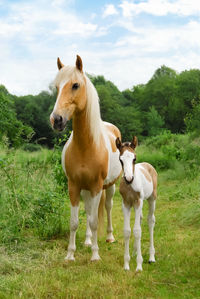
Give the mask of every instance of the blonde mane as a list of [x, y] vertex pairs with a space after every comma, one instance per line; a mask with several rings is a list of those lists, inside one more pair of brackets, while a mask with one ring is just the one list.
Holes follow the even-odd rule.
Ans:
[[99, 98], [96, 90], [94, 86], [90, 80], [87, 76], [85, 76], [86, 80], [87, 100], [86, 108], [87, 116], [91, 132], [91, 135], [95, 144], [98, 145], [99, 145], [102, 128], [102, 122], [100, 112], [99, 102]]

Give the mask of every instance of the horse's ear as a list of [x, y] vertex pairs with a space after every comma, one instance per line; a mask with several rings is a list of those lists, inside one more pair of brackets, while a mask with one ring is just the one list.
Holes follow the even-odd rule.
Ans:
[[134, 136], [130, 146], [134, 149], [135, 149], [138, 144], [138, 141], [136, 136]]
[[64, 67], [64, 63], [63, 65], [62, 62], [61, 63], [59, 56], [57, 59], [57, 65], [59, 70]]
[[115, 142], [116, 143], [116, 147], [120, 150], [122, 146], [121, 140], [120, 140], [118, 136]]
[[76, 67], [81, 73], [83, 69], [83, 67], [82, 60], [80, 56], [78, 55], [77, 56], [76, 63]]

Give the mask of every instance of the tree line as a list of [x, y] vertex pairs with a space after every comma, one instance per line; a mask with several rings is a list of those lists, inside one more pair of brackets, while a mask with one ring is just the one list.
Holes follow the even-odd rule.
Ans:
[[[173, 133], [177, 133], [194, 132], [198, 134], [200, 130], [200, 69], [195, 69], [187, 70], [180, 73], [166, 66], [160, 66], [155, 72], [150, 80], [145, 84], [140, 84], [121, 92], [112, 82], [107, 80], [102, 76], [92, 76], [88, 75], [95, 86], [99, 95], [101, 112], [102, 119], [115, 124], [121, 131], [124, 140], [130, 140], [133, 134], [142, 138], [146, 136], [155, 136], [167, 130]], [[6, 139], [9, 144], [16, 147], [26, 143], [36, 143], [52, 147], [58, 137], [51, 128], [49, 121], [49, 116], [53, 108], [56, 98], [56, 91], [52, 89], [42, 92], [37, 95], [18, 96], [10, 94], [4, 85], [0, 85], [0, 140]], [[69, 124], [67, 129], [71, 131], [71, 124]]]

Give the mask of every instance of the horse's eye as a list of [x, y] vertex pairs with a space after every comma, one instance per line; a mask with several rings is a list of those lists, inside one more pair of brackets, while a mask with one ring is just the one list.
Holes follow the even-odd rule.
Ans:
[[79, 83], [74, 83], [72, 86], [73, 91], [74, 90], [77, 90], [79, 87], [80, 86]]

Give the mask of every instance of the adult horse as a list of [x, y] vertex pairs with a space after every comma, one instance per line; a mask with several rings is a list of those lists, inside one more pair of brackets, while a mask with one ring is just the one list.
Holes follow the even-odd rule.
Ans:
[[101, 120], [99, 102], [98, 96], [95, 88], [83, 71], [82, 59], [77, 55], [76, 63], [75, 67], [69, 66], [64, 66], [58, 57], [57, 63], [59, 71], [54, 82], [57, 89], [57, 99], [52, 113], [50, 119], [52, 126], [55, 130], [62, 131], [65, 127], [68, 120], [72, 119], [73, 130], [69, 139], [64, 146], [62, 154], [62, 165], [68, 180], [68, 187], [71, 205], [70, 228], [70, 238], [66, 260], [74, 260], [76, 231], [78, 227], [78, 217], [80, 193], [85, 202], [85, 208], [87, 216], [87, 224], [85, 245], [92, 245], [92, 256], [91, 260], [99, 260], [97, 239], [98, 211], [100, 216], [103, 210], [100, 203], [103, 189], [106, 189], [106, 194], [105, 205], [107, 213], [107, 242], [114, 242], [111, 216], [112, 200], [115, 190], [115, 182], [121, 174], [121, 165], [119, 161], [119, 152], [116, 146], [115, 141], [117, 137], [121, 138], [119, 130], [113, 125]]

